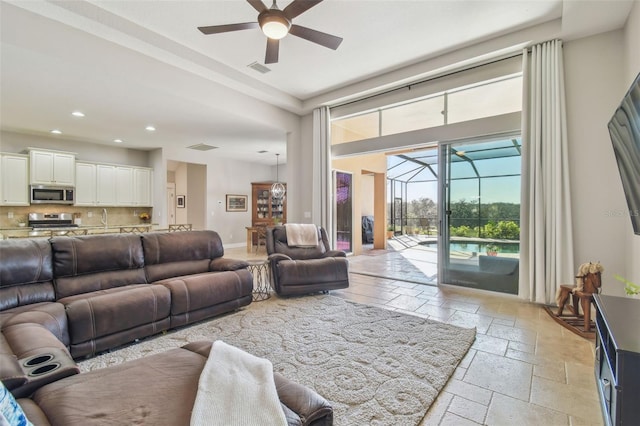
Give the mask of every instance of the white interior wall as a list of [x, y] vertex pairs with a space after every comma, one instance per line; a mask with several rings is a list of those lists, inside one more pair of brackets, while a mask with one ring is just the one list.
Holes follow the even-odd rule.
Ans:
[[207, 184], [206, 175], [206, 165], [192, 164], [187, 164], [187, 171], [186, 208], [180, 210], [187, 210], [187, 219], [185, 223], [190, 223], [195, 230], [205, 229], [206, 207], [206, 188]]
[[632, 229], [628, 216], [622, 213], [628, 210], [625, 200], [614, 154], [608, 131], [607, 124], [621, 100], [625, 90], [623, 63], [623, 31], [615, 31], [564, 43], [564, 54], [568, 141], [570, 157], [570, 172], [575, 261], [574, 270], [583, 262], [600, 261], [605, 269], [603, 276], [603, 293], [614, 295], [624, 295], [622, 286], [613, 278], [613, 274], [625, 274], [626, 260], [624, 242]]
[[[165, 149], [163, 153], [163, 161], [170, 160], [195, 164], [206, 164], [206, 187], [204, 199], [204, 205], [205, 215], [203, 228], [218, 231], [225, 247], [240, 247], [246, 244], [246, 227], [251, 225], [251, 182], [275, 180], [275, 168], [271, 166], [221, 158], [217, 156], [215, 151], [201, 152], [177, 148], [175, 149]], [[246, 212], [226, 212], [226, 194], [247, 195], [249, 207]], [[191, 208], [190, 197], [187, 197], [187, 208]], [[282, 180], [283, 167], [280, 171]], [[176, 188], [176, 194], [181, 194]], [[288, 170], [285, 166], [285, 175]], [[158, 199], [158, 202], [167, 202]], [[166, 198], [165, 193], [161, 196]]]
[[19, 153], [30, 147], [72, 152], [76, 153], [76, 160], [144, 167], [150, 167], [149, 151], [145, 151], [126, 148], [115, 145], [101, 145], [66, 139], [62, 136], [58, 137], [52, 137], [39, 135], [27, 134], [5, 131], [0, 131], [0, 152], [15, 153]]
[[321, 225], [321, 208], [320, 193], [314, 193], [314, 188], [319, 188], [320, 176], [320, 157], [314, 152], [313, 133], [313, 112], [302, 117], [300, 121], [300, 128], [301, 136], [299, 141], [301, 156], [305, 161], [303, 167], [294, 166], [288, 159], [288, 164], [292, 165], [288, 169], [287, 177], [290, 182], [298, 181], [300, 185], [300, 192], [296, 203], [287, 202], [288, 216], [288, 222], [309, 223], [313, 223], [317, 225]]

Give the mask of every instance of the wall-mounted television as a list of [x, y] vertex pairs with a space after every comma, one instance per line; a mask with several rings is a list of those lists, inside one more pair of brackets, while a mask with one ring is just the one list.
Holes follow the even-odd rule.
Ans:
[[615, 112], [608, 125], [610, 135], [629, 211], [634, 233], [640, 235], [640, 73], [638, 75]]

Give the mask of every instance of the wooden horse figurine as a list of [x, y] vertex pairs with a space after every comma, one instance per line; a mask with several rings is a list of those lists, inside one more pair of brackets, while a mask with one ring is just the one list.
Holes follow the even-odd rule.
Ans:
[[[564, 307], [570, 295], [572, 296], [572, 305], [570, 309], [577, 318], [584, 317], [583, 328], [584, 332], [591, 332], [591, 304], [593, 299], [593, 295], [598, 293], [601, 286], [601, 274], [604, 269], [599, 262], [594, 263], [590, 262], [581, 265], [576, 280], [576, 285], [572, 286], [568, 285], [561, 285], [557, 292], [556, 299], [558, 306], [557, 317], [561, 317], [563, 313]], [[583, 315], [580, 315], [579, 309], [580, 305], [582, 308]]]

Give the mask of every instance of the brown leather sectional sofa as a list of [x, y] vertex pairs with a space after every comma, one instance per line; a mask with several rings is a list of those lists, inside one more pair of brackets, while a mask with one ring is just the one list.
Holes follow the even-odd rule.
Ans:
[[[253, 278], [244, 261], [225, 259], [222, 243], [217, 233], [212, 231], [105, 235], [0, 241], [0, 379], [16, 398], [30, 421], [35, 425], [60, 426], [95, 424], [124, 424], [185, 425], [189, 423], [200, 374], [209, 354], [212, 342], [195, 342], [180, 348], [110, 367], [80, 374], [74, 359], [91, 355], [172, 328], [185, 325], [237, 309], [252, 302]], [[333, 421], [333, 409], [320, 395], [275, 373], [277, 391], [289, 425], [329, 426]]]
[[[215, 231], [192, 231], [176, 233], [120, 234], [1, 241], [0, 249], [0, 380], [17, 396], [27, 395], [43, 384], [78, 372], [73, 359], [92, 355], [147, 336], [234, 310], [251, 303], [253, 279], [245, 261], [225, 259], [221, 239]], [[33, 371], [24, 363], [45, 353], [56, 355], [50, 364], [60, 364], [52, 371]]]

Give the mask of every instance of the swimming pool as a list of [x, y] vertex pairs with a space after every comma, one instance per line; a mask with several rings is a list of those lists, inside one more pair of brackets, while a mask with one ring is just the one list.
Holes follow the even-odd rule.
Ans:
[[[450, 243], [450, 249], [451, 251], [484, 253], [488, 250], [485, 248], [489, 245], [493, 245], [498, 247], [498, 253], [519, 253], [519, 242], [499, 243], [472, 241], [455, 241]], [[434, 241], [427, 241], [419, 243], [427, 247], [437, 248], [438, 243]]]

